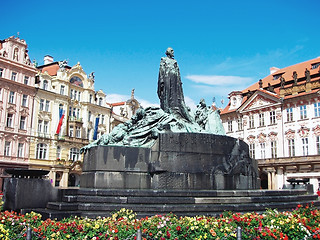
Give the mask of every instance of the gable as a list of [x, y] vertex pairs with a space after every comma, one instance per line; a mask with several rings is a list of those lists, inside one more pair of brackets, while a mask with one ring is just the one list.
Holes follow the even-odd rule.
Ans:
[[243, 104], [239, 109], [240, 112], [258, 110], [262, 110], [260, 109], [272, 107], [276, 105], [281, 104], [281, 101], [276, 97], [272, 96], [268, 94], [265, 94], [261, 92], [257, 92], [259, 93], [256, 93]]

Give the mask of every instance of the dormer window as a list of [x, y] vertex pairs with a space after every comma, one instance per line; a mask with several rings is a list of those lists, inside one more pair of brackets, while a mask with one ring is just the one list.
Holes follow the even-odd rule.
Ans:
[[311, 65], [311, 69], [315, 69], [319, 67], [320, 66], [320, 62], [316, 63], [315, 63]]
[[284, 73], [273, 75], [273, 80], [275, 80], [279, 79], [282, 75]]
[[43, 89], [46, 90], [48, 89], [48, 82], [49, 81], [45, 80], [43, 82]]

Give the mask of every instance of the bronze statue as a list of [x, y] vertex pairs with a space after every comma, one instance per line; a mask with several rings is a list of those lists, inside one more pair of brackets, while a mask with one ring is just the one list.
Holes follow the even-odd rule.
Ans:
[[158, 88], [157, 92], [160, 100], [160, 106], [166, 113], [174, 115], [175, 117], [183, 119], [189, 122], [192, 122], [192, 119], [185, 104], [183, 91], [179, 68], [177, 62], [174, 58], [174, 53], [173, 49], [169, 47], [166, 51], [167, 57], [162, 57], [161, 59], [159, 72], [158, 83]]

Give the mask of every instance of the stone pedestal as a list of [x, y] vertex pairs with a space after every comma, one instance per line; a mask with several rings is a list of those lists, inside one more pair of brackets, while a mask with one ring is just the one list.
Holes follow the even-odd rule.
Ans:
[[169, 132], [160, 134], [154, 145], [150, 148], [127, 147], [121, 146], [100, 146], [89, 149], [84, 158], [83, 173], [80, 180], [81, 187], [90, 188], [131, 189], [191, 189], [195, 190], [208, 189], [255, 189], [259, 188], [257, 163], [249, 157], [247, 144], [242, 141], [230, 137], [210, 134], [192, 133], [175, 133]]
[[53, 188], [49, 180], [36, 178], [14, 178], [6, 178], [4, 182], [4, 204], [3, 206], [4, 210], [12, 210], [17, 211], [21, 209], [45, 208], [49, 201], [55, 201], [59, 200], [60, 192], [58, 188]]

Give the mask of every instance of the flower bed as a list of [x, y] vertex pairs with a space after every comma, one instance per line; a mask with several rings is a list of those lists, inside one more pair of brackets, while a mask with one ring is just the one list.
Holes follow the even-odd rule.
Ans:
[[293, 211], [279, 212], [276, 210], [268, 210], [261, 214], [255, 213], [245, 213], [245, 214], [226, 212], [218, 217], [199, 216], [197, 217], [178, 217], [172, 214], [164, 215], [157, 215], [140, 219], [136, 219], [136, 214], [132, 210], [122, 209], [114, 214], [110, 217], [93, 219], [73, 217], [59, 221], [50, 219], [42, 220], [41, 215], [33, 212], [29, 214], [22, 215], [6, 211], [0, 213], [0, 239], [25, 239], [26, 235], [25, 233], [18, 237], [21, 233], [25, 232], [28, 225], [39, 236], [43, 239], [108, 239], [112, 240], [127, 239], [136, 239], [135, 234], [139, 228], [142, 233], [143, 239], [161, 239], [159, 240], [171, 239], [236, 239], [236, 233], [237, 227], [241, 227], [242, 231], [242, 239], [303, 239], [307, 237], [320, 239], [320, 211], [312, 205], [303, 206], [299, 205]]

